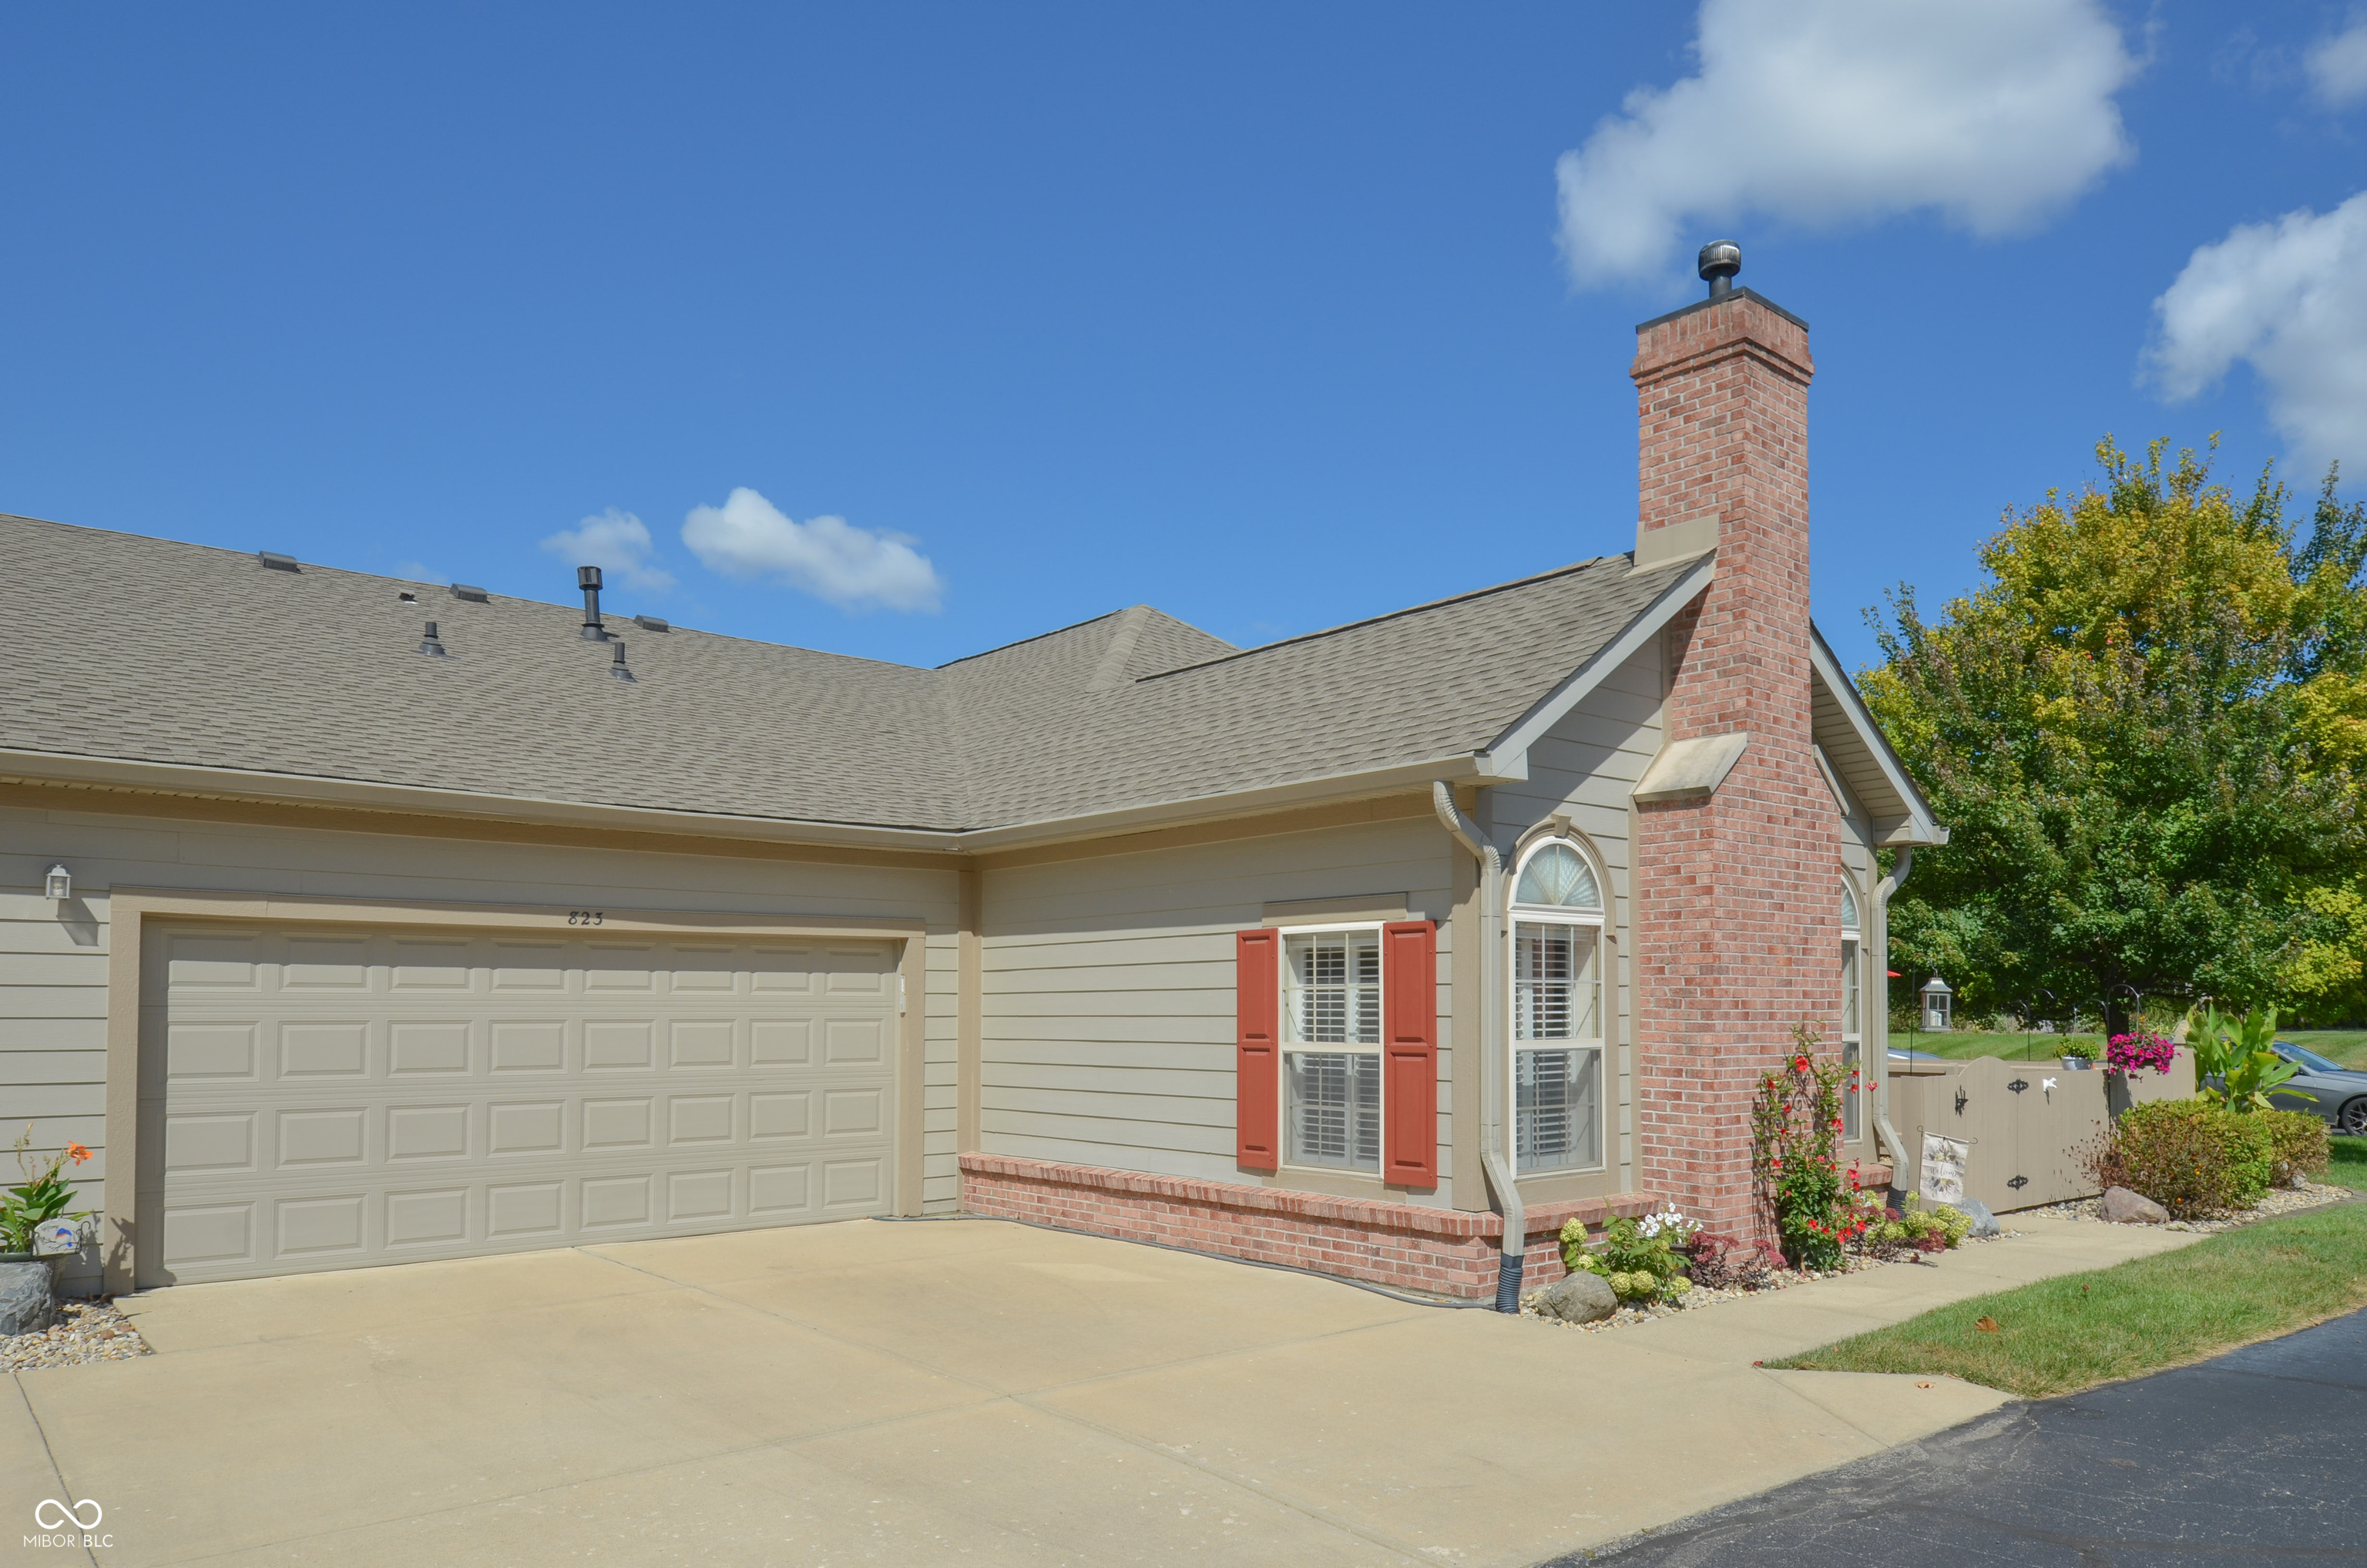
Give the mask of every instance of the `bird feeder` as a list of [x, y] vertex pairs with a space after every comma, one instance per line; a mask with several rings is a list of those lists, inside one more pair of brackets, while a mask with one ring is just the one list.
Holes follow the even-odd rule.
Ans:
[[1933, 1031], [1947, 1031], [1951, 1026], [1953, 992], [1935, 973], [1920, 992], [1922, 1002], [1922, 1028]]

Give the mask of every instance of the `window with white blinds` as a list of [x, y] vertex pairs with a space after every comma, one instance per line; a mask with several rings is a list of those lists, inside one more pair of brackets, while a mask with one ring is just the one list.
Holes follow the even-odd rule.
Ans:
[[1381, 1157], [1381, 947], [1377, 928], [1292, 933], [1285, 937], [1283, 983], [1285, 1023], [1284, 1085], [1285, 1159], [1291, 1164], [1377, 1172]]
[[1599, 879], [1589, 861], [1571, 844], [1549, 840], [1526, 857], [1515, 882], [1512, 926], [1512, 1105], [1516, 1169], [1521, 1173], [1588, 1168], [1602, 1165], [1603, 983], [1601, 967], [1603, 905]]

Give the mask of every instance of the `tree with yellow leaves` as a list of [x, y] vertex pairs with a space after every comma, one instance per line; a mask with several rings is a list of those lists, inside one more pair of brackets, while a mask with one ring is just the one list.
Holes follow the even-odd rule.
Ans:
[[2165, 468], [2161, 441], [2138, 460], [2107, 439], [2098, 449], [2101, 482], [2007, 517], [1980, 552], [1988, 581], [1928, 621], [1905, 585], [1874, 621], [1886, 661], [1858, 675], [1861, 689], [1953, 837], [1923, 857], [1891, 912], [1892, 951], [1909, 988], [1933, 970], [1948, 977], [1967, 1012], [2124, 1020], [2132, 994], [2286, 1002], [2305, 1014], [2341, 1014], [2367, 1001], [2367, 820], [2357, 797], [2367, 778], [2367, 507], [2339, 504], [2330, 472], [2304, 540], [2285, 515], [2287, 494], [2268, 472], [2240, 503], [2191, 450]]

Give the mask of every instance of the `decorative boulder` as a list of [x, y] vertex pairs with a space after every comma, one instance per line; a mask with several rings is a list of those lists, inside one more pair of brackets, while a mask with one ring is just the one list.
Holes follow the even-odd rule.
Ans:
[[2112, 1186], [2102, 1195], [2101, 1209], [2102, 1218], [2108, 1221], [2119, 1223], [2162, 1223], [2171, 1218], [2166, 1209], [2152, 1200], [2124, 1187]]
[[1987, 1205], [1977, 1200], [1965, 1199], [1953, 1206], [1971, 1220], [1972, 1225], [1967, 1234], [1970, 1239], [1988, 1239], [1996, 1237], [2001, 1233], [1999, 1222]]
[[45, 1332], [56, 1319], [56, 1302], [51, 1267], [47, 1262], [17, 1262], [0, 1264], [0, 1337]]
[[1608, 1283], [1594, 1274], [1582, 1270], [1574, 1272], [1546, 1290], [1536, 1303], [1542, 1314], [1566, 1323], [1584, 1324], [1610, 1317], [1618, 1310], [1618, 1300]]

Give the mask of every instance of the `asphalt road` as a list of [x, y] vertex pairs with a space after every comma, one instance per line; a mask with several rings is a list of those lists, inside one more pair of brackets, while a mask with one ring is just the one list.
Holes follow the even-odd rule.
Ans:
[[2367, 1563], [2367, 1311], [2196, 1365], [2067, 1397], [2014, 1405], [1964, 1426], [1681, 1522], [1622, 1546], [1557, 1559], [1550, 1567], [1607, 1562], [1624, 1568], [2131, 1568], [2152, 1564], [2217, 1568], [2270, 1563]]

